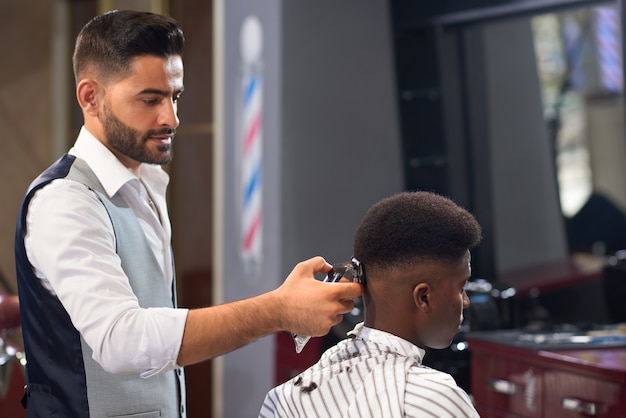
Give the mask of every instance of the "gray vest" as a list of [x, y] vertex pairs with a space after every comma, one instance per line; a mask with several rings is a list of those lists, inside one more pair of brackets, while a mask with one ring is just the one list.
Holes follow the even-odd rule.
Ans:
[[[92, 357], [92, 351], [80, 336], [80, 350], [77, 346], [76, 352], [84, 364], [84, 379], [70, 377], [82, 368], [71, 366], [62, 371], [63, 361], [58, 360], [56, 365], [47, 366], [44, 358], [33, 359], [33, 371], [26, 370], [30, 377], [27, 387], [29, 416], [40, 416], [39, 409], [46, 405], [43, 384], [50, 385], [50, 395], [60, 390], [72, 392], [72, 405], [67, 405], [67, 410], [77, 411], [81, 409], [80, 404], [88, 404], [89, 418], [131, 417], [135, 418], [186, 417], [184, 374], [183, 369], [170, 371], [145, 379], [136, 374], [126, 375], [116, 375], [106, 372]], [[142, 308], [157, 307], [175, 307], [174, 285], [170, 291], [162, 278], [163, 273], [132, 210], [118, 194], [109, 199], [98, 179], [83, 160], [65, 156], [60, 162], [70, 169], [56, 176], [53, 169], [49, 178], [65, 178], [82, 183], [94, 191], [105, 207], [112, 222], [117, 244], [116, 252], [120, 257], [123, 269], [129, 278], [129, 282]], [[46, 338], [42, 331], [37, 331], [36, 326], [24, 328], [27, 343], [33, 354], [45, 343]], [[39, 305], [39, 309], [50, 303], [43, 300], [29, 289], [45, 294], [32, 287], [34, 281], [30, 280], [30, 285], [22, 287], [26, 306]], [[49, 325], [55, 327], [66, 327], [54, 333], [68, 340], [68, 353], [73, 351], [70, 336], [79, 334], [72, 326], [62, 322]], [[67, 381], [85, 381], [86, 387], [54, 386], [65, 380], [62, 373], [67, 373]], [[57, 350], [64, 350], [64, 347], [50, 347], [48, 352], [51, 357], [61, 357], [53, 353]], [[31, 318], [30, 312], [37, 310], [37, 306], [31, 306], [34, 310], [24, 313], [27, 318]], [[58, 300], [48, 293], [46, 297]], [[29, 362], [29, 351], [27, 347], [26, 354]], [[65, 344], [63, 339], [56, 344]]]
[[[127, 415], [137, 418], [185, 416], [184, 397], [180, 396], [179, 391], [184, 388], [184, 374], [182, 369], [165, 373], [145, 379], [132, 375], [121, 376], [107, 373], [92, 358], [92, 351], [81, 337], [87, 383], [90, 414], [91, 418], [123, 417]], [[126, 203], [118, 193], [110, 199], [91, 170], [83, 160], [77, 159], [66, 178], [81, 182], [96, 192], [106, 208], [112, 222], [116, 238], [117, 247], [116, 251], [120, 257], [131, 286], [142, 308], [157, 307], [174, 307], [173, 299], [168, 288], [162, 284], [162, 271], [131, 208]]]

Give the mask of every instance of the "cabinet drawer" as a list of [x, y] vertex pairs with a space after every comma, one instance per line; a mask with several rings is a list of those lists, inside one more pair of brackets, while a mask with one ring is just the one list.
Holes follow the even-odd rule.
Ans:
[[594, 417], [613, 418], [626, 418], [626, 391], [624, 387], [614, 382], [605, 381], [591, 377], [555, 370], [546, 370], [544, 374], [544, 382], [546, 390], [544, 416], [550, 416], [566, 418]]
[[477, 408], [481, 411], [492, 410], [491, 414], [498, 410], [503, 412], [502, 416], [516, 416], [534, 418], [542, 418], [543, 397], [544, 393], [543, 384], [543, 369], [523, 362], [515, 362], [497, 357], [480, 353], [472, 353], [472, 384], [471, 389]]

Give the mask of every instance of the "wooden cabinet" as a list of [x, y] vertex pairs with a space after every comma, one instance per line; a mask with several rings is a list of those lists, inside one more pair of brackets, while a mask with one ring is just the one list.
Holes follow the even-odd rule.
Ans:
[[[24, 370], [17, 361], [11, 360], [6, 363], [0, 363], [0, 416], [10, 418], [26, 418], [26, 411], [22, 405], [21, 400], [24, 393], [25, 379]], [[0, 357], [0, 362], [6, 359]]]
[[467, 337], [471, 354], [471, 390], [477, 410], [483, 418], [515, 417], [550, 418], [600, 417], [611, 418], [626, 417], [626, 348], [608, 348], [565, 350], [532, 350]]

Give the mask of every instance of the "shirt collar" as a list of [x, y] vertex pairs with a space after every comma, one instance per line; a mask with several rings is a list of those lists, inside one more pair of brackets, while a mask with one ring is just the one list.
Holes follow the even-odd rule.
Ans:
[[425, 350], [404, 339], [390, 333], [378, 329], [367, 327], [362, 323], [358, 323], [353, 330], [348, 333], [348, 336], [354, 336], [355, 338], [376, 343], [388, 347], [392, 351], [407, 356], [418, 359], [420, 364], [425, 354]]
[[[123, 185], [131, 181], [138, 180], [137, 176], [129, 169], [123, 165], [111, 151], [101, 142], [97, 139], [83, 126], [74, 145], [68, 153], [84, 160], [89, 166], [101, 183], [107, 194], [111, 197], [117, 193]], [[141, 178], [144, 179], [154, 187], [165, 188], [169, 181], [169, 176], [159, 165], [141, 164], [138, 172]]]

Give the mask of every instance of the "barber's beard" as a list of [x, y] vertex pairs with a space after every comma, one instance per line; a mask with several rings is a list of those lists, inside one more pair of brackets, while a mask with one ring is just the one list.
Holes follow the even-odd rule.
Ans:
[[105, 106], [103, 110], [103, 117], [101, 121], [107, 142], [111, 147], [120, 153], [139, 162], [151, 164], [167, 164], [172, 160], [173, 154], [171, 144], [158, 145], [155, 151], [148, 146], [148, 139], [150, 136], [167, 134], [172, 129], [154, 130], [150, 130], [143, 133], [125, 124], [115, 116], [108, 106]]

